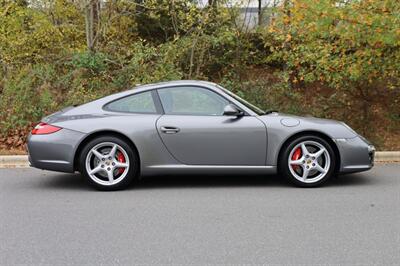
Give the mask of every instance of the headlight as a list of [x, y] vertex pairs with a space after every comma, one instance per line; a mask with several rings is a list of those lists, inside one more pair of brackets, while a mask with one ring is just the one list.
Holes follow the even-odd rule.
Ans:
[[374, 146], [372, 145], [368, 145], [368, 150], [370, 153], [374, 153], [376, 150]]

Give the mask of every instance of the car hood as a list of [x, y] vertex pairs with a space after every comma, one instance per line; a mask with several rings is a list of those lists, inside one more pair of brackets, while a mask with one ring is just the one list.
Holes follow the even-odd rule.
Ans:
[[318, 118], [310, 116], [299, 116], [288, 114], [275, 112], [270, 114], [259, 116], [259, 119], [266, 123], [267, 128], [272, 125], [276, 127], [280, 127], [289, 129], [294, 132], [299, 131], [315, 131], [323, 133], [333, 138], [355, 138], [358, 134], [352, 129], [343, 122], [335, 120]]

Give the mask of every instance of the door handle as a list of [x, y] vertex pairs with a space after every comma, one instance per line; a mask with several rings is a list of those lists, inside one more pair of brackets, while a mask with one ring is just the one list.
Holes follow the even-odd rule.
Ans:
[[179, 128], [175, 127], [165, 126], [161, 126], [161, 128], [160, 128], [163, 133], [168, 134], [174, 134], [179, 132], [180, 130]]

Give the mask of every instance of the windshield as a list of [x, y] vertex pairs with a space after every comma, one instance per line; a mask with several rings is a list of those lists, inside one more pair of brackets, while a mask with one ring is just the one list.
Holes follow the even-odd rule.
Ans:
[[259, 115], [263, 115], [266, 112], [256, 106], [243, 99], [230, 91], [224, 88], [219, 85], [216, 86], [221, 89], [236, 100], [240, 102], [240, 103], [244, 105], [248, 108], [252, 110], [254, 112]]

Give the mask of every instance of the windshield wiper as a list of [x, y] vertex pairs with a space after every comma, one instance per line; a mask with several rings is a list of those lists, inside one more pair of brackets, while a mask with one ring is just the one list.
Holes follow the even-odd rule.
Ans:
[[268, 110], [263, 112], [265, 113], [262, 115], [265, 115], [273, 113], [278, 112], [278, 110]]

